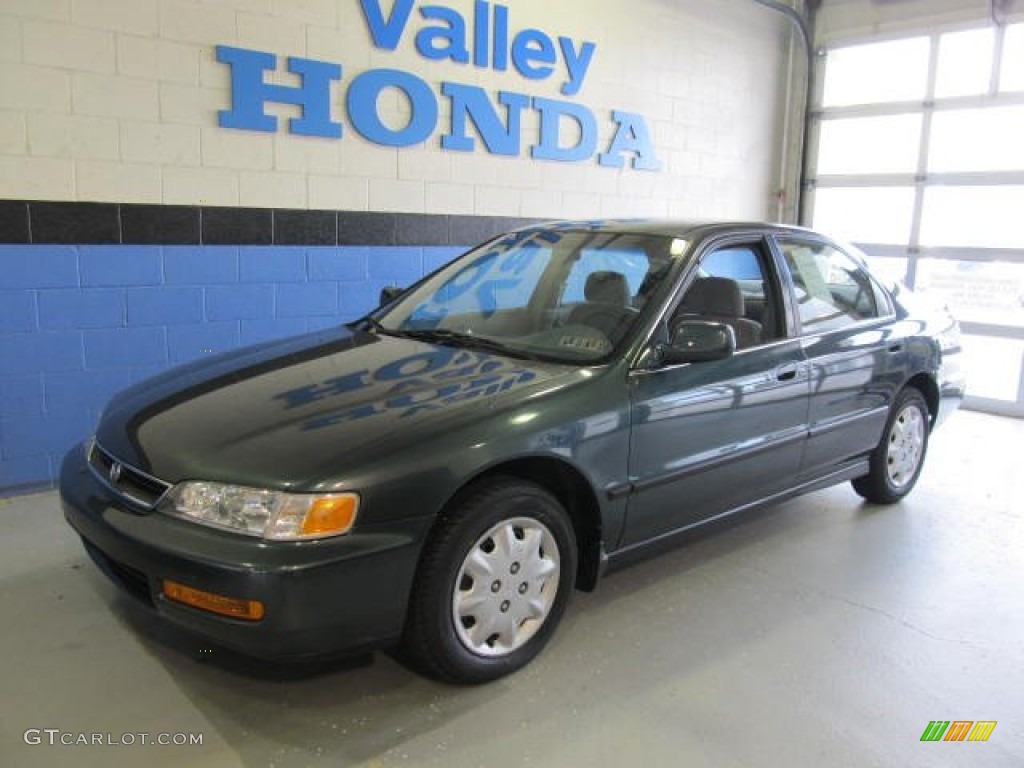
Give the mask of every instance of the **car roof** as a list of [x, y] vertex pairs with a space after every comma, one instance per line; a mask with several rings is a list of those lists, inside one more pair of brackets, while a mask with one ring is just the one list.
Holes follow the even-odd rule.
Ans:
[[696, 235], [705, 236], [724, 234], [735, 231], [748, 231], [752, 230], [764, 232], [818, 234], [808, 229], [796, 226], [764, 222], [743, 220], [663, 219], [650, 218], [629, 219], [559, 220], [537, 223], [521, 228], [522, 231], [551, 229], [575, 231], [580, 230], [602, 232], [647, 234], [674, 237], [684, 237]]

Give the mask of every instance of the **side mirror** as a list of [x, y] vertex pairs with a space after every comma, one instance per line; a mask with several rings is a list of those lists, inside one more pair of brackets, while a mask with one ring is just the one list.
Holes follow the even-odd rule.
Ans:
[[398, 286], [390, 285], [381, 289], [379, 297], [379, 306], [383, 306], [390, 303], [402, 295], [406, 290]]
[[733, 328], [722, 323], [693, 320], [682, 320], [672, 326], [669, 343], [660, 348], [662, 362], [668, 364], [677, 364], [716, 361], [730, 357], [736, 351], [736, 340]]

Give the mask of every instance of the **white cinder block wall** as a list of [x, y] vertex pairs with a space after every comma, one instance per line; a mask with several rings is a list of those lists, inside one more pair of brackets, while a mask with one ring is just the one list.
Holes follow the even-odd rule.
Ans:
[[[598, 44], [583, 91], [571, 98], [559, 95], [560, 77], [530, 82], [518, 74], [424, 60], [414, 49], [413, 34], [425, 23], [415, 10], [396, 52], [375, 49], [356, 0], [2, 0], [0, 12], [0, 198], [356, 210], [535, 217], [578, 217], [639, 215], [771, 217], [774, 211], [790, 26], [781, 16], [749, 0], [506, 0], [512, 32], [528, 27]], [[566, 98], [589, 107], [598, 119], [601, 152], [610, 138], [612, 109], [623, 109], [645, 115], [663, 171], [603, 168], [595, 160], [573, 163], [531, 160], [528, 153], [539, 132], [536, 112], [524, 113], [521, 157], [443, 151], [439, 145], [449, 117], [438, 89], [443, 80], [554, 98]], [[293, 85], [297, 80], [283, 69], [288, 55], [338, 62], [345, 71], [332, 96], [333, 117], [345, 126], [341, 140], [289, 135], [280, 120], [278, 133], [264, 134], [218, 127], [217, 111], [231, 106], [229, 67], [214, 58], [217, 43], [264, 50], [280, 57], [274, 82]], [[437, 132], [421, 146], [395, 149], [372, 145], [350, 129], [343, 98], [352, 77], [370, 68], [406, 69], [431, 84], [442, 108]], [[382, 99], [381, 112], [399, 125], [408, 108], [402, 97]], [[471, 0], [449, 0], [442, 4], [472, 18]], [[268, 114], [298, 115], [296, 106], [270, 105]]]
[[[410, 11], [408, 26], [394, 51], [376, 48], [357, 0], [0, 0], [0, 492], [53, 485], [65, 452], [88, 435], [111, 394], [171, 366], [251, 343], [336, 326], [372, 310], [384, 285], [408, 285], [477, 242], [528, 219], [642, 216], [774, 218], [793, 30], [785, 17], [751, 0], [364, 0], [389, 18], [395, 3]], [[456, 132], [442, 82], [476, 86], [492, 101], [503, 91], [584, 106], [597, 120], [597, 153], [609, 150], [615, 109], [643, 116], [660, 171], [623, 168], [602, 167], [595, 156], [580, 162], [534, 160], [529, 150], [540, 142], [540, 116], [534, 109], [523, 110], [518, 156], [488, 154], [471, 124], [464, 135], [476, 143], [473, 153], [442, 149], [441, 135]], [[474, 9], [508, 9], [510, 37], [527, 28], [597, 46], [581, 91], [569, 96], [559, 92], [568, 72], [561, 54], [551, 78], [532, 81], [510, 66], [506, 71], [427, 60], [414, 48], [425, 6], [457, 12], [472, 38]], [[263, 82], [295, 87], [300, 79], [285, 68], [289, 56], [341, 65], [342, 79], [330, 85], [331, 120], [342, 123], [342, 139], [290, 135], [283, 119], [272, 134], [220, 126], [217, 112], [233, 108], [231, 69], [215, 57], [219, 45], [273, 53], [279, 68]], [[384, 69], [407, 72], [438, 101], [437, 128], [420, 144], [397, 149], [368, 142], [356, 131], [346, 108], [352, 82], [362, 73]], [[385, 88], [372, 109], [389, 131], [403, 130], [414, 113], [403, 93]], [[265, 111], [281, 118], [301, 116], [298, 106], [269, 103]], [[579, 129], [566, 119], [559, 127], [562, 148], [573, 145]]]

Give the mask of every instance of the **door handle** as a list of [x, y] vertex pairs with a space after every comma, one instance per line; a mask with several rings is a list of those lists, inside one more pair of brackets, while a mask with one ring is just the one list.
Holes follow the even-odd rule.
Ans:
[[796, 379], [799, 369], [798, 365], [794, 363], [784, 365], [780, 366], [775, 369], [775, 378], [779, 381], [791, 381]]
[[901, 352], [903, 348], [902, 343], [897, 343], [890, 344], [887, 350], [890, 354], [896, 354]]

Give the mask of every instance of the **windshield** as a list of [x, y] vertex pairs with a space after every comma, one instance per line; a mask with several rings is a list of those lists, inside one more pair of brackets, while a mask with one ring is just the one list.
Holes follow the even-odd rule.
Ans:
[[426, 280], [373, 318], [378, 329], [385, 333], [486, 348], [509, 354], [572, 363], [603, 361], [627, 337], [647, 303], [685, 247], [683, 241], [665, 236], [631, 233], [546, 229], [538, 229], [512, 233], [471, 251]]

